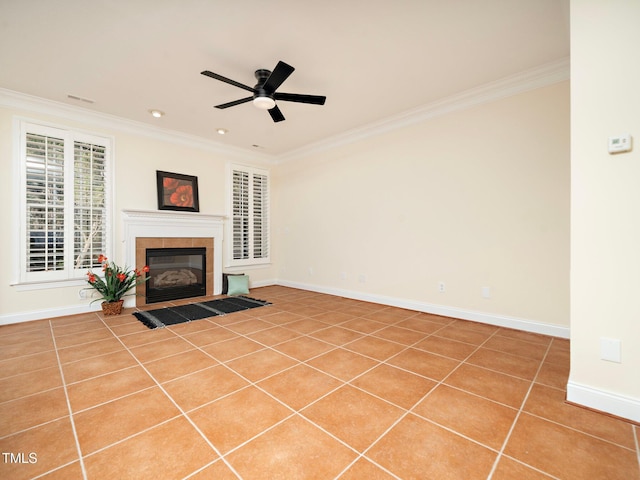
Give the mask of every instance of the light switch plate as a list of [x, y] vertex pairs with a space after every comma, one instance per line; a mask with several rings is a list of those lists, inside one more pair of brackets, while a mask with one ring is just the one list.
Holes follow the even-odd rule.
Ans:
[[600, 339], [601, 359], [617, 363], [621, 363], [621, 340], [617, 339], [607, 338], [602, 337]]

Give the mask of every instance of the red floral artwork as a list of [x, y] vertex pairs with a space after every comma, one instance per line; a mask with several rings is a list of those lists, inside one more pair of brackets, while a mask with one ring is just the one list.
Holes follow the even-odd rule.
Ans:
[[189, 181], [166, 177], [163, 181], [164, 190], [165, 204], [182, 207], [193, 207], [193, 190], [192, 183]]
[[157, 171], [158, 203], [158, 209], [163, 210], [190, 211], [199, 212], [198, 184], [197, 177], [193, 176], [161, 171]]
[[170, 203], [174, 205], [179, 206], [188, 207], [193, 206], [193, 190], [191, 185], [179, 185], [173, 192], [170, 196]]

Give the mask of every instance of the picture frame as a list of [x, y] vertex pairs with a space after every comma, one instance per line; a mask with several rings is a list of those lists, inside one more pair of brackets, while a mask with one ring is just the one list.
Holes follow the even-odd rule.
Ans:
[[156, 171], [157, 183], [157, 188], [158, 210], [165, 210], [182, 211], [193, 212], [199, 212], [198, 181], [197, 177], [193, 176], [170, 172], [162, 171]]

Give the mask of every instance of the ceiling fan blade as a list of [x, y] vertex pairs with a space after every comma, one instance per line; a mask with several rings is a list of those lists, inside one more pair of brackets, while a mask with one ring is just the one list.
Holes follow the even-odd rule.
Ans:
[[281, 61], [279, 61], [275, 68], [267, 79], [263, 85], [263, 89], [268, 92], [273, 93], [291, 74], [295, 69], [295, 68]]
[[285, 119], [285, 118], [280, 110], [277, 105], [271, 109], [268, 110], [268, 111], [272, 118], [274, 122], [278, 122], [286, 120]]
[[242, 104], [253, 100], [252, 96], [229, 102], [224, 104], [216, 105], [215, 108], [222, 109], [228, 108], [234, 106]]
[[308, 95], [300, 94], [280, 93], [276, 92], [274, 95], [274, 100], [280, 100], [294, 102], [312, 104], [320, 105], [324, 105], [326, 98], [325, 96]]
[[212, 72], [205, 70], [201, 74], [212, 78], [232, 85], [249, 91], [254, 92], [253, 88], [235, 81], [222, 76]]

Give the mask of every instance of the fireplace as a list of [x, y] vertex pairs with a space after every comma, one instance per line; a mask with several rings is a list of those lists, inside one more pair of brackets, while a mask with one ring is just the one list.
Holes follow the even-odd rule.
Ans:
[[207, 291], [206, 285], [207, 273], [206, 248], [147, 248], [146, 253], [146, 260], [145, 264], [149, 266], [148, 279], [146, 289], [146, 304], [178, 299], [205, 296]]
[[[222, 288], [222, 248], [224, 216], [189, 212], [122, 210], [124, 229], [122, 238], [125, 249], [125, 262], [129, 265], [146, 265], [146, 249], [175, 248], [206, 248], [206, 273], [205, 277], [206, 291], [206, 296], [220, 295]], [[142, 306], [147, 304], [146, 288], [148, 282], [144, 282], [136, 287], [136, 296], [128, 297], [125, 301], [125, 307]]]

